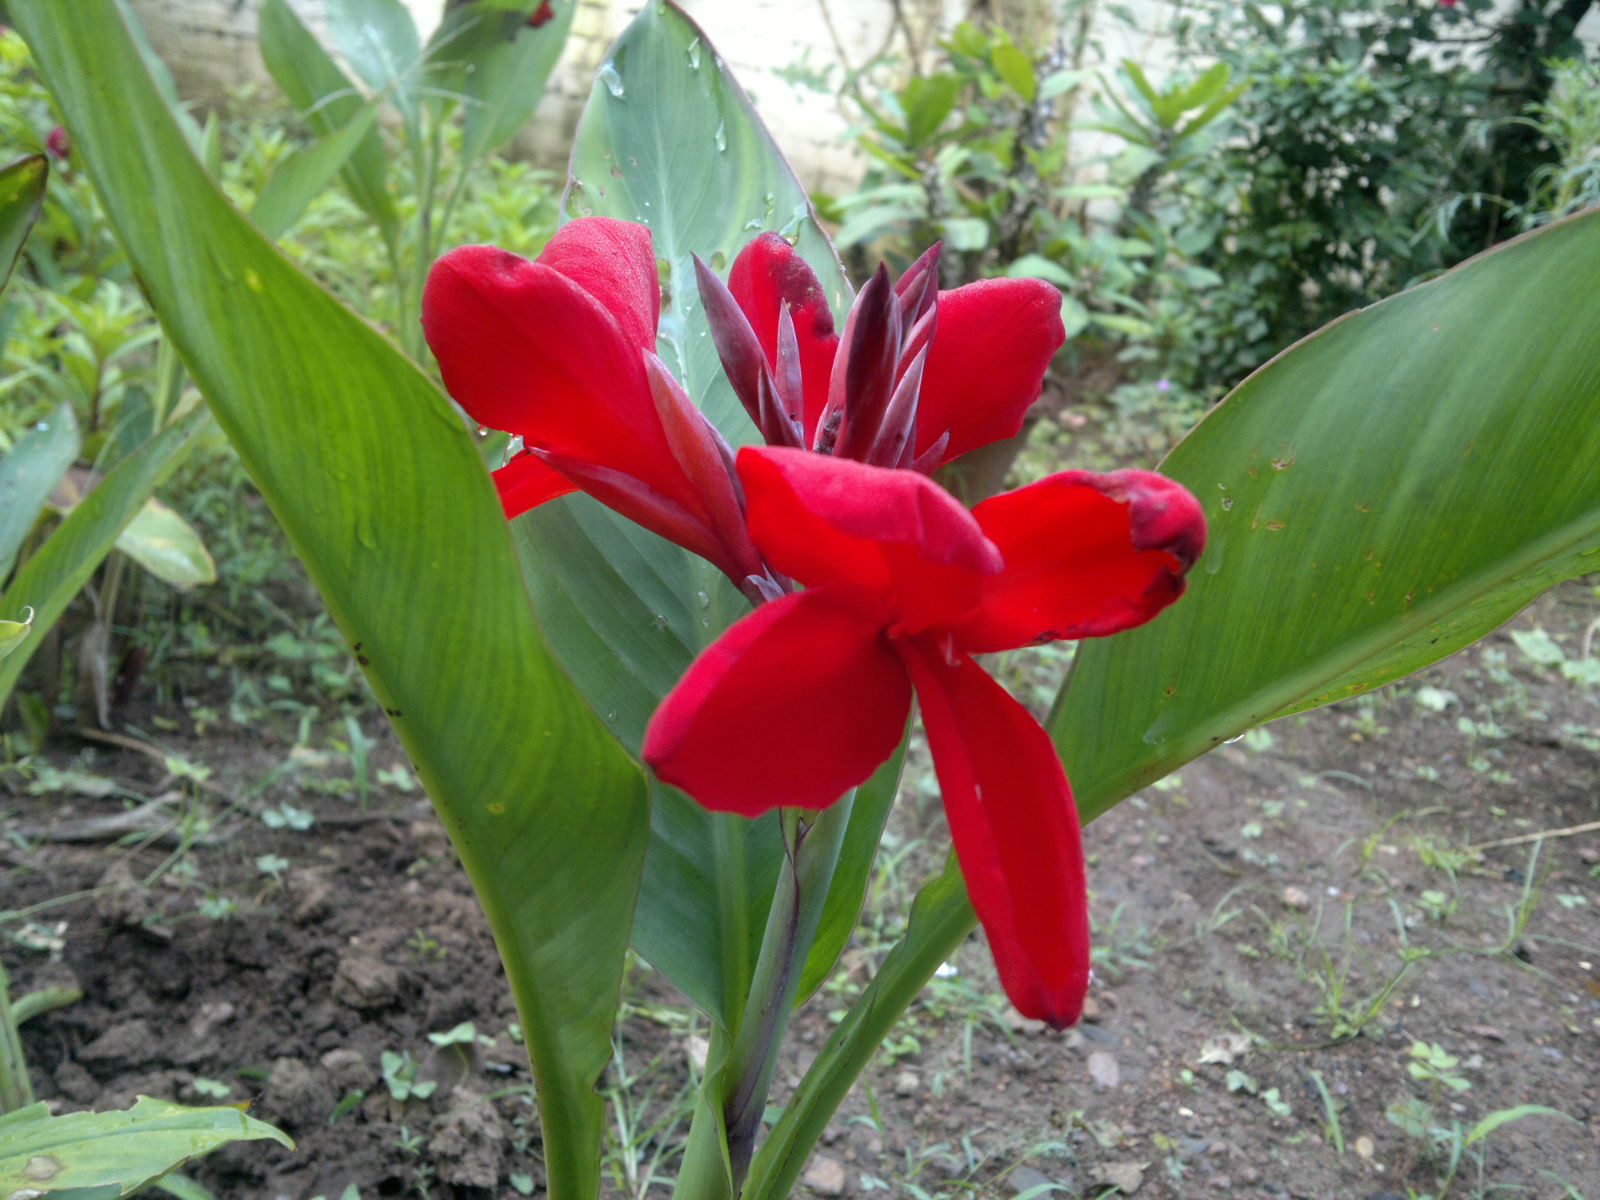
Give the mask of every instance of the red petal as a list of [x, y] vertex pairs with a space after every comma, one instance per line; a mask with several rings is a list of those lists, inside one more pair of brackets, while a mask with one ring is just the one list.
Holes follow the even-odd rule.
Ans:
[[660, 307], [660, 282], [651, 233], [646, 225], [593, 216], [572, 221], [556, 233], [539, 256], [538, 262], [566, 276], [605, 307], [618, 322], [625, 339], [639, 350], [655, 351]]
[[791, 306], [799, 347], [805, 399], [804, 421], [807, 445], [813, 440], [816, 423], [827, 400], [832, 366], [839, 339], [824, 290], [808, 263], [781, 235], [767, 232], [748, 245], [736, 258], [727, 283], [758, 337], [771, 367], [777, 364], [779, 312], [784, 304]]
[[550, 500], [577, 490], [577, 486], [531, 453], [522, 453], [492, 474], [507, 520], [512, 519]]
[[1003, 555], [1006, 569], [981, 581], [981, 612], [956, 632], [957, 643], [973, 654], [1054, 640], [1106, 635], [1145, 623], [1183, 593], [1184, 574], [1203, 549], [1207, 530], [1198, 501], [1182, 486], [1150, 472], [1128, 471], [1105, 474], [1066, 472], [985, 501], [972, 514]]
[[976, 601], [977, 579], [1000, 568], [1000, 559], [968, 512], [944, 490], [924, 476], [803, 451], [768, 447], [741, 449], [737, 466], [745, 487], [750, 535], [774, 568], [809, 586], [848, 582], [880, 597], [885, 622], [902, 633], [963, 620]]
[[706, 808], [755, 816], [775, 807], [824, 808], [871, 775], [900, 742], [910, 704], [910, 686], [904, 666], [886, 646], [879, 626], [849, 603], [848, 597], [827, 588], [786, 595], [740, 620], [699, 657], [656, 712], [646, 733], [642, 756], [662, 780], [679, 787]]
[[608, 307], [616, 295], [603, 302], [566, 275], [543, 262], [533, 263], [492, 247], [472, 246], [451, 251], [432, 268], [423, 296], [423, 324], [450, 394], [481, 424], [523, 435], [529, 446], [607, 467], [642, 480], [691, 508], [695, 498], [673, 461], [655, 410], [637, 342], [653, 313], [636, 314], [621, 324]]
[[1090, 975], [1090, 931], [1079, 821], [1065, 775], [1050, 738], [1031, 716], [970, 658], [959, 654], [952, 665], [927, 639], [897, 643], [915, 685], [955, 847], [973, 905], [987, 934], [1002, 984], [1018, 1012], [1061, 1029], [1078, 1020]]
[[938, 322], [925, 373], [918, 419], [918, 454], [924, 451], [947, 429], [951, 434], [944, 461], [1019, 432], [1026, 412], [1039, 395], [1046, 368], [1065, 340], [1060, 294], [1051, 284], [1029, 279], [984, 280], [940, 294]]

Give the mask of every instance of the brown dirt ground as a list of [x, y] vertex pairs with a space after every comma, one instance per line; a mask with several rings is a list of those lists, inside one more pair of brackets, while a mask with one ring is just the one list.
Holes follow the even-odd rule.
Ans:
[[[1190, 765], [1090, 827], [1091, 881], [1102, 959], [1089, 1019], [1060, 1037], [1029, 1027], [999, 1001], [984, 947], [974, 939], [911, 1011], [829, 1130], [800, 1196], [1060, 1196], [1386, 1198], [1438, 1192], [1449, 1148], [1490, 1113], [1536, 1102], [1567, 1114], [1514, 1120], [1464, 1151], [1451, 1196], [1600, 1197], [1600, 831], [1465, 852], [1479, 843], [1595, 822], [1600, 780], [1600, 692], [1531, 662], [1503, 631], [1451, 661], [1375, 696], [1281, 723]], [[202, 739], [161, 730], [151, 707], [131, 710], [125, 729], [213, 769], [203, 790], [173, 779], [160, 759], [122, 746], [62, 739], [47, 756], [52, 766], [108, 777], [133, 796], [186, 790], [215, 840], [178, 854], [153, 885], [138, 884], [174, 855], [171, 842], [54, 841], [69, 821], [125, 811], [126, 797], [31, 793], [18, 771], [0, 771], [0, 856], [5, 866], [1, 952], [16, 994], [63, 981], [83, 989], [83, 1000], [30, 1021], [24, 1040], [39, 1095], [64, 1108], [126, 1106], [137, 1093], [200, 1103], [222, 1090], [297, 1137], [294, 1153], [263, 1142], [230, 1146], [189, 1169], [221, 1198], [423, 1195], [458, 1198], [541, 1194], [540, 1142], [512, 1009], [488, 933], [441, 829], [412, 793], [380, 787], [367, 814], [319, 783], [347, 768], [317, 760], [268, 781], [296, 740], [288, 731], [214, 729]], [[611, 1196], [668, 1195], [649, 1175], [673, 1172], [691, 1055], [706, 1026], [641, 964], [629, 984], [618, 1061], [633, 1085], [608, 1157]], [[913, 887], [948, 845], [937, 809], [910, 789], [895, 816], [868, 919], [835, 979], [798, 1015], [774, 1101], [783, 1097], [879, 954]], [[1546, 628], [1572, 657], [1600, 606], [1592, 580], [1547, 595], [1510, 628]], [[426, 1099], [394, 1100], [379, 1073], [383, 1051], [410, 1053], [436, 1088]], [[1434, 1044], [1457, 1059], [1455, 1087], [1408, 1074], [1412, 1044]], [[270, 829], [249, 814], [287, 802], [316, 815], [310, 832]], [[435, 1047], [426, 1036], [472, 1021], [479, 1045]], [[373, 769], [402, 762], [394, 740], [374, 726]], [[166, 723], [187, 730], [175, 700]]]

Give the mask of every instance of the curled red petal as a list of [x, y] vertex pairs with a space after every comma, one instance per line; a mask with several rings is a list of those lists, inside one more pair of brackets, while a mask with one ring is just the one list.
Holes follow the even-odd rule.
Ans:
[[1027, 410], [1038, 397], [1049, 362], [1065, 340], [1060, 294], [1052, 285], [1033, 279], [992, 279], [940, 293], [937, 332], [933, 339], [923, 382], [918, 421], [918, 454], [923, 452], [947, 430], [950, 435], [944, 461], [1018, 433]]
[[678, 787], [708, 809], [756, 816], [775, 807], [824, 808], [868, 778], [900, 742], [910, 704], [910, 685], [904, 665], [886, 646], [881, 629], [840, 590], [818, 589], [779, 597], [742, 619], [702, 653], [655, 713], [646, 733], [642, 756], [662, 780]]
[[512, 519], [551, 500], [578, 490], [578, 486], [531, 453], [521, 453], [492, 474], [507, 520]]
[[556, 233], [536, 260], [569, 279], [602, 304], [615, 319], [629, 344], [640, 350], [655, 351], [660, 308], [660, 281], [650, 229], [644, 225], [599, 216], [573, 220]]
[[739, 253], [730, 272], [728, 286], [755, 331], [771, 367], [778, 362], [778, 325], [780, 309], [787, 304], [793, 315], [804, 388], [804, 419], [806, 443], [812, 443], [818, 419], [828, 399], [830, 374], [839, 339], [823, 287], [807, 262], [783, 237], [775, 233], [764, 233]]
[[645, 433], [656, 423], [640, 352], [605, 305], [561, 272], [490, 246], [468, 246], [451, 251], [434, 265], [423, 292], [423, 328], [450, 393], [479, 424], [523, 435], [529, 444], [588, 459], [634, 459], [666, 453], [664, 438], [651, 447]]
[[1067, 781], [1051, 740], [1035, 720], [971, 659], [959, 653], [949, 662], [931, 638], [896, 643], [913, 677], [955, 847], [973, 906], [985, 930], [1005, 992], [1021, 1014], [1062, 1029], [1078, 1020], [1090, 978], [1091, 952], [1084, 863], [1079, 822]]
[[1183, 593], [1186, 572], [1204, 548], [1207, 527], [1198, 501], [1179, 484], [1150, 472], [1126, 471], [1105, 474], [1066, 472], [980, 503], [972, 514], [1005, 559], [1005, 570], [980, 580], [980, 611], [955, 633], [959, 645], [973, 653], [1010, 649], [1029, 644], [1110, 634], [1145, 623]]
[[741, 449], [736, 465], [744, 485], [751, 538], [774, 568], [809, 586], [849, 582], [879, 597], [885, 622], [903, 633], [961, 621], [976, 603], [976, 581], [985, 573], [1000, 570], [1002, 560], [966, 509], [926, 476], [798, 450], [767, 447]]

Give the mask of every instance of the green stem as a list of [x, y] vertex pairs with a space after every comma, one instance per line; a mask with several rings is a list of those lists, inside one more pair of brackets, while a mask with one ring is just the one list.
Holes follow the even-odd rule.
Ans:
[[21, 1045], [16, 1015], [9, 997], [9, 979], [3, 967], [0, 967], [0, 1114], [15, 1112], [33, 1102], [33, 1095], [26, 1062]]
[[790, 1194], [806, 1161], [842, 1100], [894, 1025], [936, 971], [972, 931], [976, 921], [958, 869], [952, 860], [942, 875], [923, 888], [914, 904], [907, 934], [892, 950], [878, 973], [852, 1007], [809, 1070], [751, 1166], [740, 1200], [782, 1200]]
[[750, 930], [745, 897], [746, 875], [745, 831], [746, 819], [735, 814], [713, 814], [711, 819], [714, 851], [718, 869], [716, 876], [718, 900], [723, 1015], [728, 1029], [737, 1029], [741, 1023], [745, 998], [742, 986], [750, 977]]
[[820, 813], [808, 826], [799, 810], [782, 811], [785, 852], [747, 1002], [725, 1072], [724, 1111], [729, 1157], [736, 1192], [748, 1172], [776, 1065], [777, 1053], [792, 1013], [804, 964], [814, 939], [854, 804], [853, 794]]

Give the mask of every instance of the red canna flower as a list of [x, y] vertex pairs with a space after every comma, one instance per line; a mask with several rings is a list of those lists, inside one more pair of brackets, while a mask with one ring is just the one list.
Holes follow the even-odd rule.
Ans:
[[732, 452], [654, 353], [661, 295], [651, 237], [647, 227], [600, 217], [568, 223], [533, 262], [490, 246], [468, 246], [450, 252], [434, 265], [423, 293], [423, 327], [450, 393], [476, 422], [520, 436], [526, 449], [494, 474], [508, 519], [559, 495], [582, 489], [620, 513], [713, 562], [740, 586], [765, 572], [749, 540], [732, 473]]
[[550, 0], [544, 0], [533, 14], [528, 17], [526, 24], [533, 28], [539, 28], [553, 19], [554, 14]]
[[62, 126], [53, 127], [46, 139], [46, 147], [49, 153], [58, 160], [65, 161], [70, 157], [71, 147], [69, 136]]
[[1088, 983], [1090, 954], [1080, 829], [1067, 780], [1048, 734], [970, 657], [975, 653], [1115, 632], [1147, 621], [1183, 592], [1185, 573], [1204, 548], [1205, 525], [1198, 503], [1183, 487], [1146, 472], [1063, 473], [966, 510], [923, 475], [784, 448], [744, 449], [737, 458], [752, 539], [773, 568], [807, 586], [760, 606], [705, 651], [655, 713], [642, 754], [661, 779], [683, 789], [705, 807], [753, 816], [775, 807], [823, 808], [866, 778], [890, 755], [902, 736], [913, 690], [919, 698], [957, 854], [1008, 994], [1021, 1013], [1062, 1028], [1077, 1020]]

